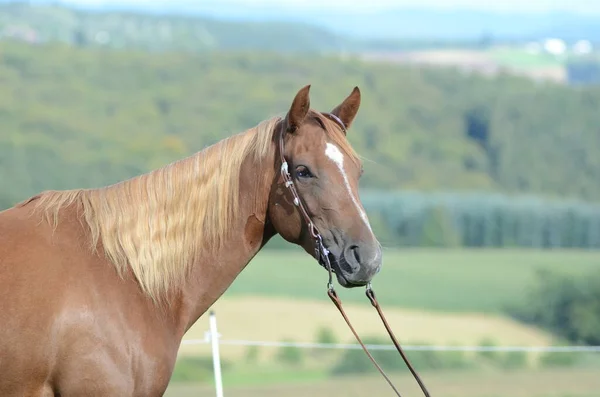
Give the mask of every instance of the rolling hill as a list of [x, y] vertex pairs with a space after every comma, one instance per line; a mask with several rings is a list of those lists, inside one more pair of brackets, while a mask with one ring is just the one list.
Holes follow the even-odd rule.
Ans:
[[[80, 10], [91, 10], [95, 12], [131, 13], [170, 17], [178, 16], [207, 18], [216, 18], [222, 21], [263, 23], [267, 27], [272, 21], [292, 29], [299, 25], [310, 25], [357, 41], [392, 40], [476, 41], [486, 34], [500, 41], [515, 40], [533, 40], [549, 37], [561, 38], [570, 41], [584, 39], [600, 42], [600, 37], [597, 27], [600, 23], [599, 7], [589, 4], [582, 10], [580, 6], [577, 13], [557, 7], [536, 7], [532, 10], [524, 11], [503, 10], [499, 12], [492, 7], [472, 2], [470, 6], [465, 4], [449, 7], [441, 2], [437, 5], [406, 2], [399, 4], [378, 4], [365, 9], [364, 5], [315, 3], [307, 4], [279, 3], [272, 1], [251, 3], [235, 0], [211, 0], [205, 1], [177, 0], [166, 2], [142, 1], [120, 1], [42, 0], [29, 0], [28, 4], [49, 5], [59, 4]], [[15, 0], [1, 1], [9, 4]]]
[[[78, 7], [68, 7], [49, 4], [14, 2], [0, 3], [0, 38], [16, 39], [34, 43], [55, 42], [66, 43], [80, 47], [99, 47], [117, 49], [130, 49], [150, 51], [181, 51], [192, 52], [246, 50], [272, 51], [282, 53], [332, 53], [386, 50], [400, 50], [446, 46], [456, 44], [445, 40], [402, 40], [386, 38], [357, 37], [335, 32], [310, 20], [291, 21], [284, 18], [258, 21], [251, 18], [242, 20], [221, 18], [217, 15], [190, 13], [161, 13], [143, 12], [138, 9], [111, 8], [98, 10]], [[473, 43], [460, 43], [465, 46]]]
[[367, 63], [352, 58], [308, 57], [253, 52], [191, 54], [171, 52], [166, 55], [143, 52], [79, 49], [63, 45], [34, 46], [5, 42], [0, 44], [0, 118], [3, 128], [0, 138], [0, 181], [1, 187], [0, 206], [6, 206], [42, 190], [105, 185], [142, 173], [199, 150], [223, 138], [256, 125], [259, 121], [286, 111], [293, 95], [305, 84], [313, 84], [312, 102], [315, 109], [330, 110], [357, 84], [363, 91], [363, 104], [349, 138], [365, 160], [364, 188], [474, 191], [529, 194], [600, 201], [600, 176], [599, 89], [566, 87], [507, 76], [492, 79], [453, 71]]

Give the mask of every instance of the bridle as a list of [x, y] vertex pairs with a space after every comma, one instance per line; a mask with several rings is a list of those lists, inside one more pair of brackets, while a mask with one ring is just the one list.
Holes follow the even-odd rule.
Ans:
[[[333, 283], [332, 268], [329, 257], [329, 252], [324, 245], [322, 237], [320, 233], [310, 217], [301, 199], [289, 173], [288, 164], [284, 155], [284, 137], [286, 132], [294, 132], [294, 129], [289, 128], [285, 129], [286, 120], [282, 120], [282, 126], [279, 141], [279, 149], [281, 161], [281, 175], [284, 181], [285, 185], [290, 191], [293, 197], [293, 203], [299, 210], [306, 223], [309, 232], [315, 243], [315, 255], [320, 265], [327, 269], [328, 273], [327, 294], [335, 305], [339, 311], [357, 340], [366, 354], [397, 395], [401, 397], [399, 392], [380, 366], [373, 357], [364, 344], [351, 324], [342, 306], [342, 303], [335, 290]], [[366, 287], [366, 295], [378, 313], [393, 343], [418, 384], [426, 397], [430, 397], [428, 390], [406, 356], [389, 325], [377, 300], [370, 282]], [[322, 113], [340, 126], [345, 134], [346, 128], [343, 122], [335, 115], [328, 113]]]

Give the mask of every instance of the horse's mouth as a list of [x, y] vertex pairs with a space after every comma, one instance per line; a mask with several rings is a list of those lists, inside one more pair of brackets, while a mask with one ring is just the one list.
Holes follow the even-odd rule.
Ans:
[[[337, 280], [340, 285], [345, 288], [350, 288], [361, 287], [367, 284], [357, 283], [353, 282], [347, 279], [344, 273], [341, 269], [341, 266], [338, 259], [334, 255], [329, 252], [328, 257], [331, 266], [331, 270], [335, 275]], [[320, 264], [326, 269], [327, 271], [327, 267], [325, 264]]]

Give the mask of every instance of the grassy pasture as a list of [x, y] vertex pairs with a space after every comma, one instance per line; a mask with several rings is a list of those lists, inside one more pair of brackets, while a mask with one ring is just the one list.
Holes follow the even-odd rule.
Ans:
[[[500, 313], [508, 304], [524, 302], [531, 284], [535, 282], [537, 270], [548, 270], [576, 274], [600, 268], [600, 253], [587, 251], [487, 250], [421, 250], [415, 249], [397, 250], [387, 249], [384, 254], [384, 267], [372, 282], [378, 298], [384, 308], [397, 307], [446, 312], [475, 312]], [[286, 251], [262, 250], [234, 282], [228, 291], [224, 294], [225, 298], [240, 296], [260, 296], [274, 298], [290, 298], [296, 300], [322, 300], [330, 303], [325, 290], [327, 279], [326, 271], [305, 253], [298, 250]], [[362, 288], [349, 290], [337, 287], [338, 293], [346, 304], [352, 303], [370, 305]]]
[[[425, 373], [421, 374], [432, 395], [439, 397], [586, 397], [597, 396], [600, 389], [600, 379], [597, 369], [575, 369], [531, 370], [504, 372], [494, 371], [482, 371]], [[300, 375], [295, 383], [254, 386], [228, 386], [225, 379], [225, 393], [228, 397], [245, 396], [243, 397], [298, 396], [324, 397], [334, 396], [358, 397], [369, 396], [390, 396], [394, 394], [383, 379], [377, 376], [355, 376], [346, 378], [320, 379], [316, 373], [316, 378], [310, 381]], [[173, 383], [167, 390], [166, 397], [184, 397], [214, 394], [214, 388], [206, 385], [182, 384]], [[390, 374], [400, 392], [407, 396], [420, 396], [418, 387], [409, 375]]]
[[[213, 305], [217, 315], [219, 332], [225, 340], [275, 341], [292, 340], [298, 342], [316, 342], [319, 330], [326, 327], [331, 330], [336, 340], [341, 343], [355, 343], [354, 337], [331, 302], [320, 301], [296, 300], [289, 298], [269, 299], [271, 298], [247, 296], [247, 297], [226, 298]], [[496, 344], [509, 345], [550, 345], [555, 340], [552, 336], [538, 329], [526, 326], [500, 315], [479, 313], [443, 313], [390, 307], [389, 309], [384, 308], [387, 319], [401, 341], [405, 344], [418, 344], [422, 343], [435, 344], [477, 345], [486, 340], [493, 340]], [[345, 310], [361, 336], [379, 336], [387, 339], [385, 330], [376, 313], [369, 305], [346, 304]], [[234, 345], [221, 345], [222, 356], [235, 361], [243, 359], [249, 347]], [[184, 339], [203, 339], [205, 331], [209, 330], [208, 316], [202, 318], [189, 330]], [[188, 356], [210, 355], [210, 345], [187, 345], [183, 344], [180, 349], [180, 354]], [[271, 360], [277, 349], [269, 347], [261, 347], [258, 360], [262, 362]], [[334, 351], [335, 356], [342, 351]]]
[[[501, 310], [508, 303], [520, 303], [525, 301], [528, 289], [535, 278], [535, 272], [540, 269], [573, 273], [583, 272], [600, 266], [600, 253], [573, 251], [550, 252], [506, 250], [491, 251], [459, 250], [386, 250], [383, 269], [374, 282], [375, 289], [389, 321], [403, 344], [435, 344], [478, 345], [486, 339], [502, 345], [548, 345], [559, 342], [546, 332], [516, 322], [504, 315]], [[353, 337], [343, 320], [325, 293], [326, 273], [305, 252], [263, 251], [255, 258], [220, 300], [212, 308], [216, 310], [219, 329], [223, 339], [232, 340], [315, 342], [320, 329], [327, 328], [332, 331], [337, 341], [343, 343], [354, 343]], [[385, 336], [385, 329], [364, 294], [364, 289], [347, 290], [337, 287], [347, 312], [361, 336]], [[190, 329], [184, 339], [202, 339], [208, 327], [208, 316], [204, 316]], [[223, 357], [238, 361], [248, 352], [248, 347], [223, 345], [221, 349]], [[208, 345], [182, 345], [179, 354], [189, 356], [211, 354]], [[277, 351], [273, 348], [261, 348], [260, 359], [269, 361]]]
[[[383, 269], [373, 284], [392, 327], [403, 344], [423, 343], [436, 344], [479, 344], [484, 338], [503, 345], [547, 345], [558, 342], [551, 336], [537, 329], [516, 323], [502, 314], [503, 307], [510, 303], [523, 303], [539, 269], [575, 274], [600, 268], [600, 253], [578, 251], [474, 250], [409, 250], [386, 250]], [[351, 333], [325, 294], [326, 274], [305, 252], [264, 250], [255, 258], [213, 308], [217, 312], [219, 329], [223, 339], [314, 342], [319, 329], [326, 327], [332, 331], [337, 342], [354, 343]], [[305, 351], [302, 361], [295, 367], [277, 364], [278, 348], [260, 348], [253, 360], [247, 359], [250, 349], [244, 346], [221, 345], [222, 358], [228, 365], [223, 374], [227, 396], [342, 396], [391, 395], [385, 382], [376, 376], [330, 377], [331, 364], [338, 361], [343, 351], [334, 351], [324, 355], [315, 355], [315, 351]], [[565, 367], [552, 369], [527, 366], [520, 370], [502, 371], [477, 360], [477, 366], [461, 370], [421, 371], [433, 395], [443, 397], [592, 397], [600, 388], [598, 367]], [[347, 290], [337, 287], [348, 313], [362, 337], [383, 336], [385, 331], [361, 289]], [[213, 390], [209, 384], [172, 382], [166, 396], [213, 395]], [[181, 345], [180, 357], [210, 357], [210, 347], [206, 345]], [[405, 395], [420, 395], [414, 383], [405, 373], [395, 373], [394, 378]], [[208, 315], [198, 321], [183, 339], [202, 339], [208, 327]], [[206, 369], [202, 379], [208, 380], [212, 371]]]

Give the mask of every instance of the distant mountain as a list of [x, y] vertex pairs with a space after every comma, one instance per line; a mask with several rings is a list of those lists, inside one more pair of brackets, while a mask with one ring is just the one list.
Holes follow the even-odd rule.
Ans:
[[288, 22], [277, 20], [262, 21], [221, 19], [212, 16], [176, 13], [145, 12], [130, 10], [123, 6], [118, 9], [73, 8], [60, 5], [41, 4], [44, 0], [39, 0], [33, 4], [11, 3], [0, 0], [0, 38], [10, 38], [32, 42], [61, 42], [81, 47], [102, 47], [122, 49], [137, 49], [149, 51], [175, 51], [198, 52], [212, 50], [274, 51], [281, 53], [299, 52], [322, 53], [339, 53], [389, 50], [396, 51], [439, 46], [443, 44], [419, 41], [362, 39], [336, 33], [319, 26], [300, 21]]
[[198, 12], [223, 19], [244, 20], [277, 20], [309, 23], [318, 25], [337, 33], [359, 38], [447, 40], [475, 40], [484, 35], [491, 35], [500, 40], [533, 40], [548, 37], [556, 37], [574, 41], [583, 38], [600, 41], [600, 14], [586, 15], [564, 12], [531, 13], [495, 12], [465, 9], [442, 10], [411, 8], [391, 8], [380, 11], [359, 13], [353, 12], [316, 11], [309, 9], [279, 9], [243, 6], [234, 7], [204, 5], [201, 11], [193, 6], [186, 6], [187, 2], [183, 1], [179, 6], [177, 2], [170, 3], [162, 12], [176, 12], [180, 10], [190, 13]]
[[346, 11], [336, 11], [331, 8], [320, 10], [304, 6], [282, 5], [278, 6], [252, 5], [234, 0], [172, 0], [165, 2], [126, 0], [118, 2], [95, 1], [90, 3], [79, 0], [29, 0], [35, 4], [77, 4], [77, 7], [100, 10], [140, 11], [156, 14], [175, 14], [191, 16], [207, 16], [229, 21], [260, 22], [271, 21], [308, 24], [326, 29], [333, 33], [361, 39], [418, 39], [441, 40], [474, 40], [484, 35], [491, 35], [501, 40], [518, 40], [554, 37], [570, 40], [587, 39], [600, 42], [600, 17], [598, 13], [580, 14], [565, 12], [527, 13], [505, 12], [504, 13], [466, 9], [445, 10], [439, 9], [412, 9], [391, 7], [387, 9], [368, 12]]

